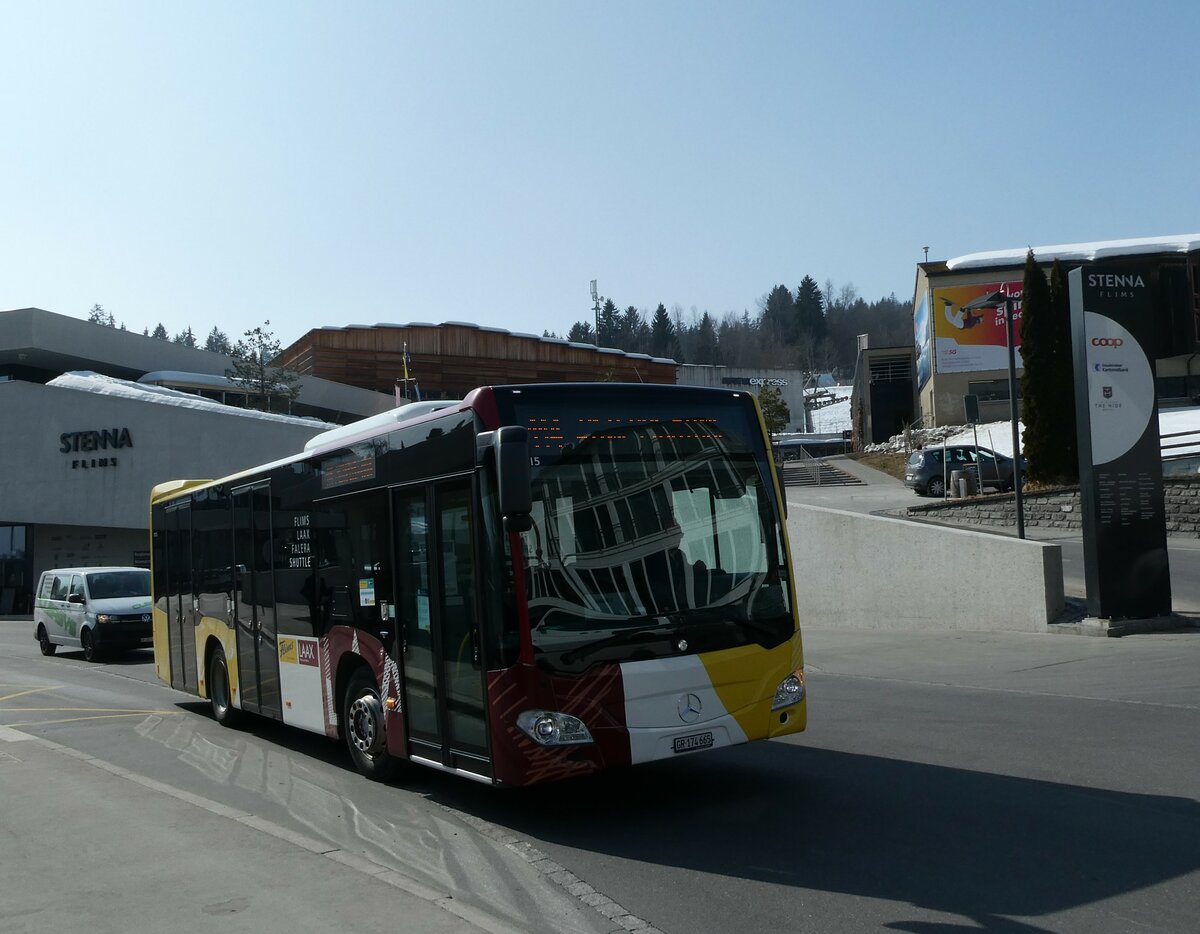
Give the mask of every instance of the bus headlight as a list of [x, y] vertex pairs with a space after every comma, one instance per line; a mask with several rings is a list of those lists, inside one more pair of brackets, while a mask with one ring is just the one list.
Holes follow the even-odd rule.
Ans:
[[776, 689], [772, 705], [772, 712], [798, 703], [805, 698], [804, 673], [803, 669], [797, 669], [783, 680]]
[[518, 715], [517, 724], [520, 730], [541, 746], [552, 746], [591, 743], [593, 739], [587, 727], [576, 717], [558, 712], [539, 710], [528, 710]]

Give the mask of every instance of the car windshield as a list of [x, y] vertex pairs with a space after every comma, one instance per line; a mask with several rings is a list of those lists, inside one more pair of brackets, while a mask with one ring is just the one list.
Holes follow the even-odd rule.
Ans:
[[146, 570], [129, 570], [125, 571], [106, 571], [87, 574], [88, 589], [92, 599], [108, 599], [132, 597], [150, 597], [150, 572]]
[[535, 456], [532, 529], [523, 535], [533, 644], [542, 664], [555, 670], [578, 671], [598, 661], [636, 660], [755, 643], [771, 647], [791, 636], [793, 630], [783, 553], [772, 499], [743, 409], [686, 419], [605, 419], [601, 428], [590, 418], [562, 433], [573, 440]]

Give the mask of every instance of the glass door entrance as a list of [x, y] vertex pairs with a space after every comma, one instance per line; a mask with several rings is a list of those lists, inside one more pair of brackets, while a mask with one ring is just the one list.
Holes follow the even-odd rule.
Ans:
[[469, 480], [459, 480], [393, 491], [393, 513], [397, 562], [396, 597], [397, 624], [401, 633], [400, 650], [405, 690], [405, 708], [412, 754], [452, 768], [490, 775], [484, 696], [484, 675], [477, 607], [475, 545], [471, 506], [472, 494]]

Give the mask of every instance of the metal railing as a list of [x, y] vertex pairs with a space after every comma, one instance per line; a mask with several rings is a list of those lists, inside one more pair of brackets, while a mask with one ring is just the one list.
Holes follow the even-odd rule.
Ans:
[[[1177, 460], [1189, 457], [1200, 457], [1200, 430], [1191, 430], [1187, 431], [1169, 433], [1160, 435], [1160, 445], [1161, 457], [1163, 461]], [[1163, 443], [1168, 439], [1178, 439], [1187, 438], [1192, 439], [1185, 441], [1176, 441], [1172, 443]], [[1191, 450], [1178, 450], [1186, 447]]]

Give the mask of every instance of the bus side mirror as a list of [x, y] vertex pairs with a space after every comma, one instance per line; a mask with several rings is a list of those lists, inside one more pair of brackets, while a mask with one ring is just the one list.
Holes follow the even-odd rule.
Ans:
[[531, 512], [532, 508], [532, 484], [528, 450], [528, 437], [526, 429], [516, 426], [505, 426], [495, 431], [480, 433], [477, 442], [477, 452], [482, 457], [490, 448], [495, 458], [499, 505], [506, 530], [512, 532], [525, 532], [532, 528]]

